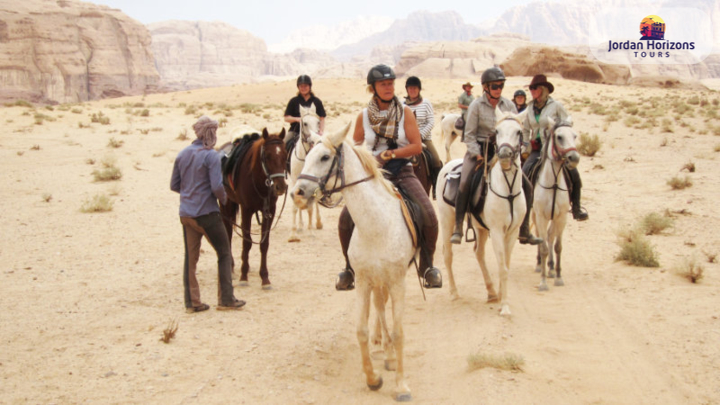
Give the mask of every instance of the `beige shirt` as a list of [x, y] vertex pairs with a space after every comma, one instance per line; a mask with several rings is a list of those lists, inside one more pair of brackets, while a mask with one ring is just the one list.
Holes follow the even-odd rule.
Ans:
[[[469, 105], [463, 141], [467, 144], [467, 152], [476, 155], [480, 155], [480, 150], [478, 142], [486, 142], [489, 137], [495, 134], [496, 118], [495, 108], [489, 102], [486, 93], [476, 99]], [[509, 100], [501, 96], [496, 108], [504, 112], [511, 112], [517, 114], [517, 110], [514, 104]]]
[[527, 144], [533, 138], [540, 138], [544, 140], [545, 135], [543, 129], [547, 126], [548, 118], [552, 118], [556, 122], [567, 121], [569, 116], [561, 103], [555, 101], [549, 96], [547, 101], [539, 116], [536, 117], [534, 113], [534, 100], [528, 103], [527, 109], [528, 112], [524, 121], [523, 122], [523, 142]]

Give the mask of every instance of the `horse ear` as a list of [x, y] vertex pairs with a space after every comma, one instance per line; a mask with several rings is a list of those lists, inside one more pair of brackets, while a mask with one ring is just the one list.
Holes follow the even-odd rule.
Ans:
[[299, 111], [301, 116], [304, 115], [306, 115], [306, 111], [309, 109], [301, 105], [299, 105]]
[[285, 133], [285, 129], [284, 126], [278, 136], [281, 140], [284, 139], [286, 132]]
[[313, 102], [309, 108], [309, 110], [312, 114], [316, 114], [316, 107], [314, 103]]
[[328, 138], [331, 143], [334, 147], [337, 147], [343, 143], [348, 133], [352, 123], [352, 121], [350, 121], [344, 128], [337, 132], [333, 134], [328, 136]]
[[267, 128], [265, 127], [262, 132], [262, 135], [263, 139], [267, 139], [269, 135], [268, 132]]
[[522, 124], [526, 118], [527, 115], [529, 110], [527, 108], [524, 110], [515, 117], [519, 120], [519, 122]]

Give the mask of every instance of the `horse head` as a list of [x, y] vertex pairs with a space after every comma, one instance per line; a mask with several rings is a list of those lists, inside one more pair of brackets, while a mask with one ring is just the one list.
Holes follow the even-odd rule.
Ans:
[[275, 195], [279, 196], [285, 193], [287, 189], [287, 184], [285, 181], [285, 168], [287, 160], [287, 154], [284, 141], [285, 133], [284, 127], [279, 134], [269, 134], [267, 128], [264, 128], [262, 132], [262, 138], [264, 142], [262, 149], [261, 163], [266, 176], [267, 176], [266, 184], [274, 191]]
[[316, 193], [320, 193], [327, 204], [333, 190], [326, 190], [327, 185], [334, 189], [336, 184], [345, 180], [339, 178], [342, 163], [340, 159], [342, 146], [349, 132], [352, 122], [350, 122], [338, 132], [320, 137], [320, 141], [309, 153], [306, 157], [302, 171], [291, 192], [291, 197], [298, 208], [303, 209], [316, 197]]
[[317, 115], [315, 105], [312, 103], [310, 107], [306, 107], [300, 106], [300, 115], [301, 123], [300, 121], [301, 132], [303, 137], [303, 141], [307, 141], [312, 131], [313, 132], [318, 133], [320, 129], [320, 117]]
[[549, 137], [547, 141], [546, 156], [552, 160], [565, 162], [570, 169], [576, 168], [580, 160], [580, 156], [576, 148], [575, 141], [578, 135], [572, 127], [573, 123], [571, 117], [563, 121], [555, 122], [551, 117], [548, 121]]
[[519, 156], [522, 145], [522, 123], [527, 113], [526, 111], [520, 114], [515, 114], [506, 112], [502, 112], [496, 108], [496, 142], [497, 148], [496, 155], [503, 170], [510, 170], [513, 164], [517, 165], [517, 160]]

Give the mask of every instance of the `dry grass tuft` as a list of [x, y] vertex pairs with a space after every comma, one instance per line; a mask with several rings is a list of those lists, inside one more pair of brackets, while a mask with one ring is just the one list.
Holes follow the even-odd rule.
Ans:
[[47, 203], [51, 201], [52, 197], [52, 194], [50, 193], [43, 193], [42, 196], [42, 200]]
[[711, 253], [703, 251], [703, 253], [706, 257], [708, 263], [716, 263], [717, 257], [717, 253]]
[[163, 336], [159, 340], [165, 343], [169, 343], [172, 338], [174, 338], [179, 326], [177, 319], [174, 319], [169, 322], [167, 327], [163, 330]]
[[704, 275], [704, 270], [703, 266], [697, 263], [695, 259], [686, 258], [683, 262], [675, 268], [676, 274], [687, 279], [693, 283], [697, 283], [703, 279]]
[[658, 213], [650, 213], [645, 216], [641, 221], [640, 226], [646, 235], [652, 235], [659, 234], [666, 229], [672, 227], [674, 221], [669, 216], [665, 216]]
[[38, 144], [33, 144], [35, 145], [31, 146], [30, 150], [41, 150], [41, 146]]
[[618, 232], [618, 240], [616, 243], [620, 246], [621, 250], [616, 257], [616, 260], [623, 260], [634, 266], [645, 267], [659, 267], [658, 255], [655, 249], [639, 229], [627, 229]]
[[113, 201], [107, 196], [103, 194], [97, 194], [93, 198], [86, 200], [80, 208], [81, 212], [88, 213], [107, 212], [112, 211], [113, 207]]
[[522, 368], [524, 366], [525, 362], [522, 356], [510, 353], [505, 353], [501, 355], [493, 355], [481, 353], [479, 353], [468, 356], [467, 361], [469, 370], [472, 371], [488, 367], [501, 370], [516, 371], [523, 371]]
[[117, 140], [114, 138], [110, 138], [108, 143], [107, 146], [113, 148], [117, 148], [121, 147], [124, 143], [124, 141], [122, 140]]
[[691, 179], [690, 179], [688, 175], [681, 179], [680, 177], [676, 176], [667, 181], [667, 184], [674, 190], [679, 190], [687, 188], [692, 186], [693, 184]]
[[692, 162], [688, 162], [682, 167], [680, 171], [687, 170], [687, 171], [692, 173], [695, 172], [696, 168], [694, 163]]
[[179, 134], [176, 139], [182, 141], [187, 140], [188, 138], [187, 129], [183, 129]]
[[590, 135], [586, 133], [581, 133], [577, 145], [577, 149], [582, 155], [589, 156], [594, 156], [599, 150], [602, 144], [601, 141], [597, 135]]

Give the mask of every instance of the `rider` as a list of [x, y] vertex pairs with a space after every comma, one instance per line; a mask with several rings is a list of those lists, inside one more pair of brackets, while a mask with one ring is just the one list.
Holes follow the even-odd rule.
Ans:
[[322, 101], [313, 94], [312, 89], [312, 81], [309, 76], [302, 74], [297, 79], [298, 94], [288, 102], [284, 115], [284, 121], [291, 124], [288, 134], [285, 138], [286, 147], [293, 147], [297, 139], [300, 129], [301, 116], [300, 111], [300, 105], [309, 109], [314, 103], [317, 115], [320, 119], [319, 132], [321, 136], [324, 130], [326, 113], [324, 109]]
[[526, 100], [526, 94], [522, 89], [515, 91], [514, 95], [512, 100], [515, 105], [518, 112], [519, 113], [523, 112], [526, 108], [527, 107]]
[[[456, 215], [456, 221], [454, 231], [451, 237], [451, 243], [460, 244], [462, 239], [463, 222], [467, 209], [471, 179], [476, 169], [483, 171], [486, 160], [490, 160], [494, 155], [494, 138], [496, 122], [495, 109], [506, 112], [518, 113], [515, 107], [511, 101], [501, 96], [506, 79], [503, 71], [498, 67], [491, 67], [483, 72], [481, 79], [483, 94], [473, 101], [468, 110], [468, 115], [463, 140], [467, 145], [467, 151], [464, 157], [459, 188], [455, 203]], [[533, 242], [539, 243], [543, 240], [533, 240]], [[526, 195], [526, 200], [530, 197]]]
[[432, 162], [428, 162], [430, 167], [429, 179], [433, 188], [433, 199], [436, 193], [435, 188], [437, 176], [442, 167], [442, 163], [432, 141], [432, 136], [431, 132], [434, 126], [434, 114], [433, 107], [429, 100], [423, 98], [420, 93], [422, 87], [420, 79], [415, 76], [411, 76], [406, 81], [405, 85], [407, 96], [403, 104], [409, 107], [415, 116], [422, 140], [422, 143], [426, 146], [432, 157]]
[[[420, 207], [423, 217], [423, 227], [419, 230], [420, 260], [417, 274], [424, 279], [423, 287], [428, 288], [440, 288], [442, 284], [442, 277], [439, 269], [433, 266], [433, 260], [438, 232], [438, 224], [434, 209], [428, 197], [414, 173], [407, 159], [422, 152], [421, 138], [415, 118], [410, 108], [402, 105], [394, 93], [395, 74], [391, 68], [385, 65], [377, 65], [370, 69], [367, 77], [368, 91], [374, 95], [368, 105], [357, 117], [353, 138], [355, 144], [361, 144], [370, 149], [383, 168], [388, 171], [388, 179], [397, 187], [401, 189]], [[340, 215], [338, 230], [342, 248], [346, 261], [346, 267], [338, 276], [336, 290], [350, 290], [354, 288], [354, 271], [351, 266], [347, 255], [354, 224], [346, 207]]]
[[[523, 165], [523, 173], [529, 178], [533, 168], [540, 159], [542, 147], [543, 134], [541, 129], [550, 117], [556, 122], [568, 121], [568, 114], [562, 105], [549, 96], [554, 90], [552, 83], [548, 82], [545, 75], [540, 74], [533, 77], [529, 87], [533, 99], [528, 105], [529, 112], [523, 123], [523, 133], [524, 149], [529, 141], [532, 150]], [[579, 221], [587, 220], [589, 216], [587, 212], [582, 211], [580, 201], [582, 185], [578, 169], [567, 170], [572, 184], [571, 201], [573, 218]], [[521, 226], [519, 239], [521, 243], [528, 243], [526, 237], [532, 237], [529, 233], [529, 213], [532, 206], [532, 199], [530, 199], [527, 213]]]
[[462, 85], [463, 92], [458, 98], [458, 106], [461, 110], [461, 117], [464, 124], [466, 121], [468, 108], [475, 98], [472, 94], [472, 88], [474, 87], [471, 82], [468, 81]]

